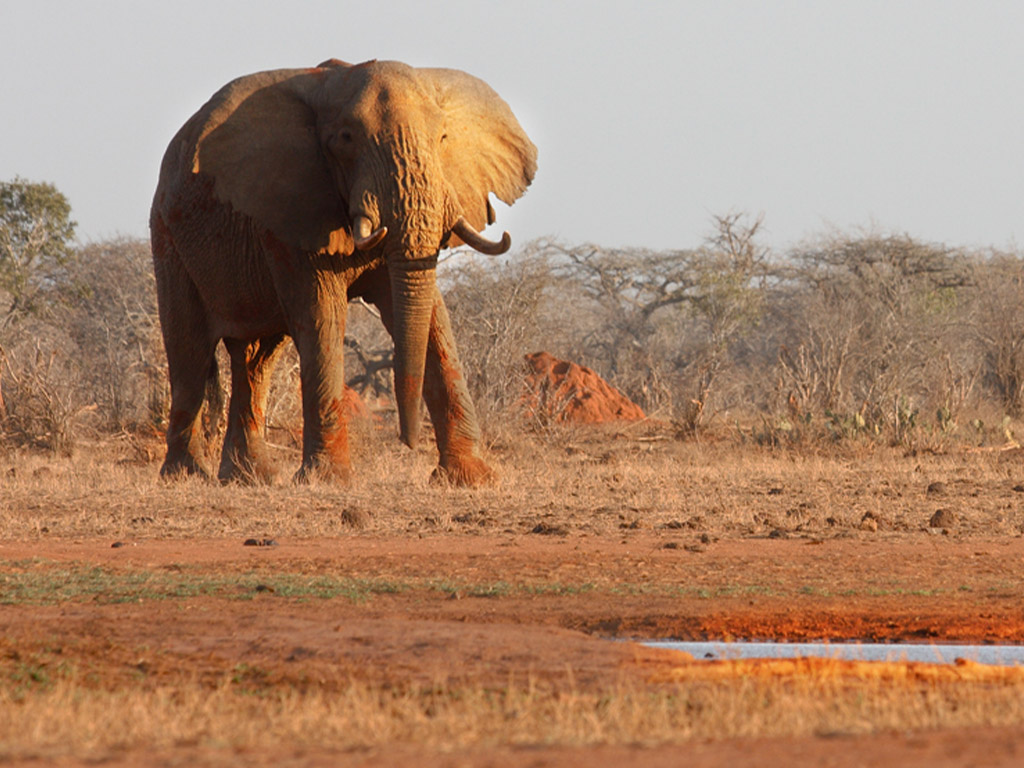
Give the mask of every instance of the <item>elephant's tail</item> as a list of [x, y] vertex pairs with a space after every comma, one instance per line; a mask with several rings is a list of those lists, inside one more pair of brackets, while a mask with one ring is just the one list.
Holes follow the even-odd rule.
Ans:
[[211, 362], [206, 381], [205, 392], [206, 406], [203, 421], [205, 436], [208, 441], [221, 430], [224, 417], [224, 394], [220, 382], [219, 371], [216, 356], [214, 356]]

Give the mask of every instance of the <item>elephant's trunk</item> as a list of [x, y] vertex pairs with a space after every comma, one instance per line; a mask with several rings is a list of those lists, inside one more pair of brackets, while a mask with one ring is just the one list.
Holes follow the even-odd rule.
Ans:
[[399, 418], [401, 440], [411, 447], [415, 447], [420, 427], [420, 401], [422, 396], [427, 346], [436, 284], [436, 259], [428, 258], [420, 260], [389, 260], [394, 324], [393, 333], [395, 352], [394, 362], [395, 394]]

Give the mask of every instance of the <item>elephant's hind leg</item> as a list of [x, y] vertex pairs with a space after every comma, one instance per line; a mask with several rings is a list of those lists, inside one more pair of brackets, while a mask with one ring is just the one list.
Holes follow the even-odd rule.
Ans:
[[218, 385], [215, 354], [216, 340], [211, 338], [204, 308], [193, 283], [181, 267], [168, 238], [157, 237], [155, 232], [153, 243], [161, 323], [167, 355], [171, 400], [166, 437], [167, 452], [160, 476], [172, 478], [183, 475], [210, 476], [206, 464], [206, 437], [202, 422], [203, 405], [209, 391]]
[[206, 465], [206, 437], [202, 422], [204, 400], [211, 388], [219, 386], [216, 360], [214, 355], [215, 347], [212, 343], [181, 344], [169, 342], [167, 346], [168, 364], [171, 387], [171, 401], [166, 438], [167, 452], [161, 471], [162, 477], [174, 477], [182, 475], [199, 475], [207, 478], [210, 474]]
[[274, 468], [267, 454], [265, 440], [265, 414], [271, 375], [283, 341], [283, 334], [247, 342], [236, 339], [224, 339], [231, 361], [231, 394], [226, 432], [218, 476], [221, 481], [270, 482], [274, 475]]

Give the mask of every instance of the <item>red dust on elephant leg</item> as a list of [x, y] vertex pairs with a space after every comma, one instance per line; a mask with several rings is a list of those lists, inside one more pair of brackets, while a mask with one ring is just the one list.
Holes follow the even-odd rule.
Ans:
[[323, 419], [320, 446], [305, 461], [295, 476], [295, 482], [309, 482], [314, 478], [346, 484], [351, 480], [351, 467], [349, 452], [346, 407], [343, 400], [333, 399], [327, 409]]
[[432, 475], [432, 480], [467, 487], [475, 487], [492, 483], [497, 479], [496, 474], [479, 455], [480, 432], [474, 408], [455, 352], [448, 314], [438, 293], [431, 329], [431, 343], [428, 349], [428, 363], [424, 386], [424, 395], [434, 424], [439, 452], [439, 465]]

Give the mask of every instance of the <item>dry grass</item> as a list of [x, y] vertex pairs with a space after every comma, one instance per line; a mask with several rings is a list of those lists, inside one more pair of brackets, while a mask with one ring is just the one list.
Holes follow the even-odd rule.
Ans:
[[297, 538], [380, 533], [463, 531], [525, 533], [542, 524], [558, 531], [603, 535], [624, 528], [682, 527], [715, 535], [816, 537], [860, 534], [865, 515], [875, 521], [878, 536], [923, 532], [937, 508], [951, 509], [956, 518], [951, 534], [1021, 535], [1024, 512], [1013, 489], [1024, 480], [1020, 451], [930, 453], [911, 456], [901, 449], [853, 446], [828, 454], [766, 449], [734, 442], [682, 442], [642, 427], [597, 431], [565, 429], [539, 436], [515, 434], [493, 444], [489, 455], [503, 480], [495, 487], [473, 490], [441, 488], [428, 482], [436, 458], [431, 445], [410, 453], [386, 430], [363, 429], [354, 442], [356, 476], [348, 488], [325, 485], [295, 486], [287, 480], [299, 461], [294, 449], [279, 447], [281, 474], [273, 486], [226, 486], [193, 480], [167, 484], [156, 480], [162, 448], [155, 440], [128, 439], [80, 447], [76, 457], [66, 459], [29, 455], [9, 456], [0, 466], [5, 491], [0, 502], [0, 529], [13, 538], [90, 535], [157, 538], [271, 535]]
[[0, 759], [69, 755], [98, 759], [112, 751], [190, 746], [290, 750], [311, 744], [332, 751], [407, 743], [440, 750], [507, 745], [554, 745], [583, 746], [603, 744], [672, 743], [697, 738], [723, 739], [754, 736], [797, 736], [1013, 724], [1024, 721], [1024, 685], [912, 684], [806, 676], [780, 681], [739, 678], [714, 684], [698, 681], [652, 687], [625, 683], [600, 693], [511, 682], [501, 689], [440, 686], [399, 690], [356, 683], [337, 691], [288, 689], [254, 690], [229, 679], [211, 689], [197, 684], [144, 690], [98, 691], [67, 678], [42, 691], [0, 691]]

